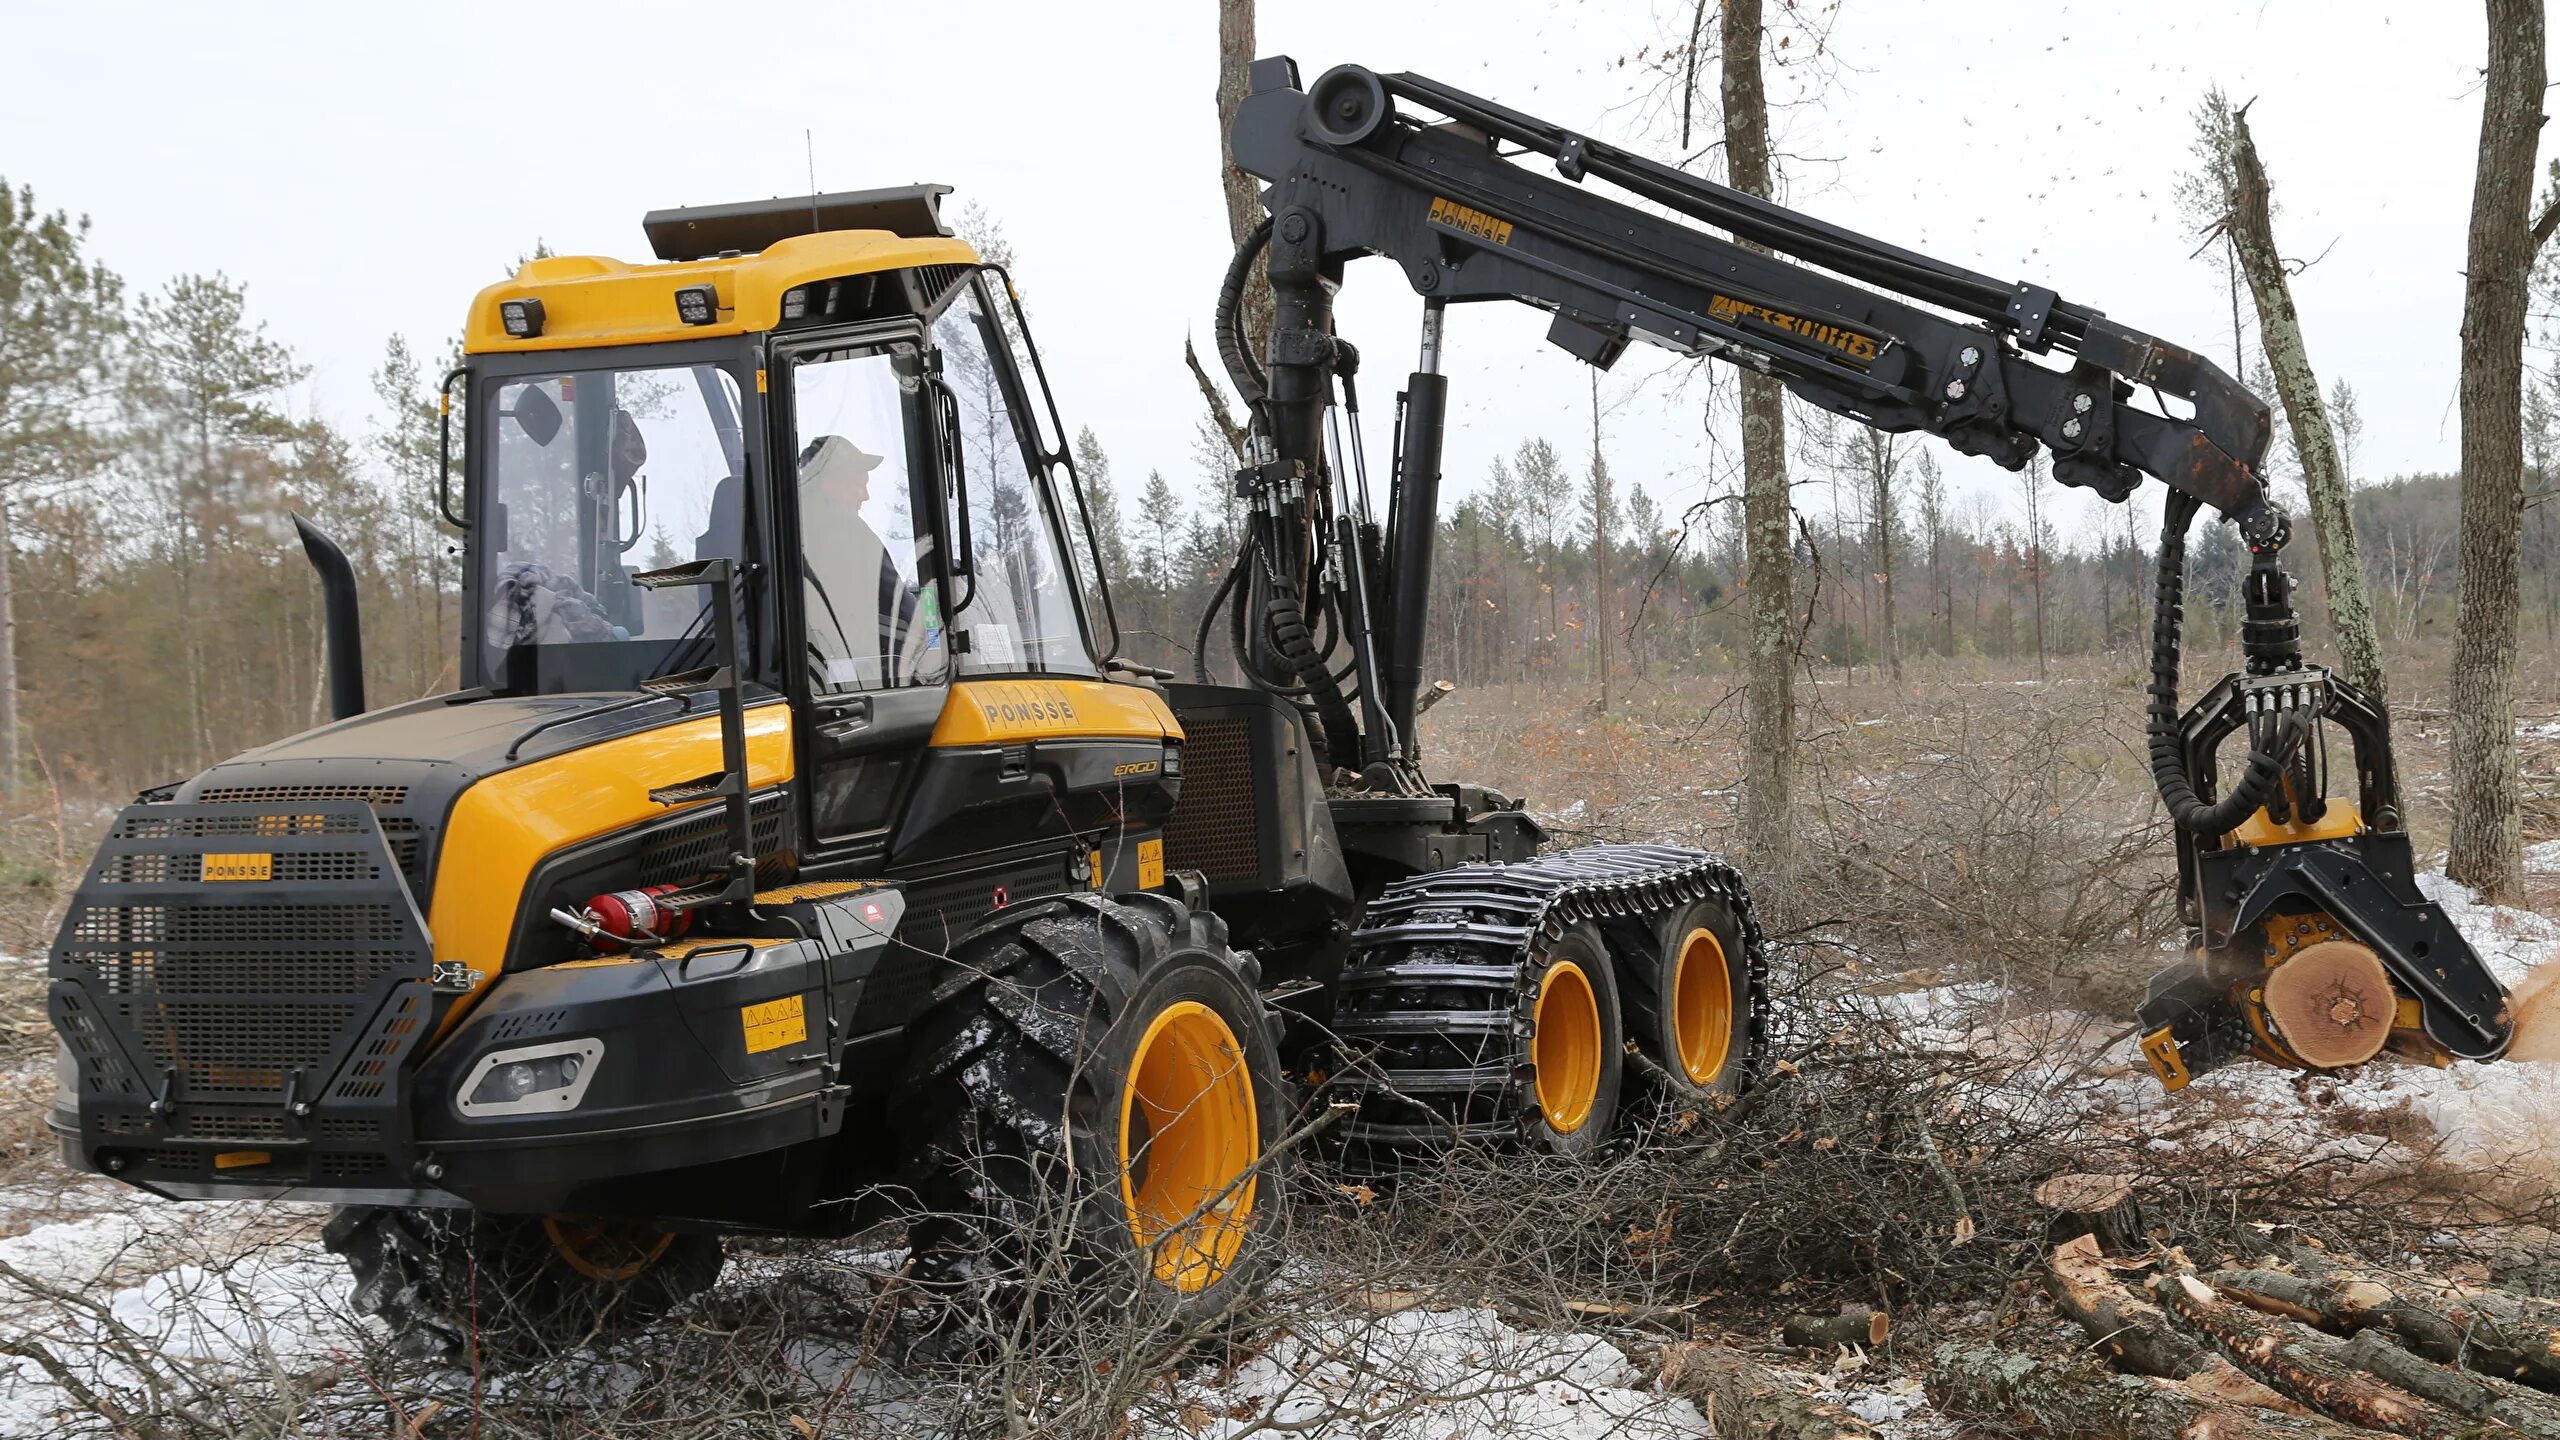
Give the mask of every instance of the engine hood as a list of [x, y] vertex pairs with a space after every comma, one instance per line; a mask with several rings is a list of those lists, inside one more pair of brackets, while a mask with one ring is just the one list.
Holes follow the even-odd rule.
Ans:
[[494, 774], [589, 744], [694, 718], [690, 701], [663, 698], [636, 705], [631, 692], [514, 697], [432, 697], [334, 722], [222, 761], [176, 788], [171, 798], [184, 801], [264, 803], [350, 799], [371, 805], [420, 909], [428, 907], [444, 819], [465, 789]]

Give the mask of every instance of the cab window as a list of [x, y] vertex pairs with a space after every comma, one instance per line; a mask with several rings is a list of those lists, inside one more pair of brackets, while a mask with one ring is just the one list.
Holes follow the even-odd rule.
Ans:
[[935, 584], [919, 569], [907, 435], [908, 393], [889, 354], [838, 350], [795, 357], [791, 379], [796, 435], [794, 463], [802, 566], [803, 658], [816, 694], [940, 683], [946, 677], [948, 656]]
[[1055, 492], [1029, 446], [1031, 417], [1024, 414], [1009, 341], [986, 307], [980, 283], [971, 283], [934, 324], [933, 339], [941, 355], [942, 377], [956, 402], [958, 434], [952, 440], [966, 497], [965, 515], [955, 515], [953, 546], [968, 562], [954, 582], [958, 607], [952, 624], [968, 633], [968, 648], [957, 656], [960, 673], [1097, 673], [1075, 599], [1078, 580], [1063, 551]]

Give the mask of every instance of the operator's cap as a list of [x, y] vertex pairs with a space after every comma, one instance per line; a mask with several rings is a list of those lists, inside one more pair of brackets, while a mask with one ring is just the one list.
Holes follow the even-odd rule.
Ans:
[[804, 485], [830, 478], [852, 478], [866, 475], [883, 463], [883, 457], [864, 451], [840, 435], [824, 435], [813, 441], [801, 451], [799, 480]]

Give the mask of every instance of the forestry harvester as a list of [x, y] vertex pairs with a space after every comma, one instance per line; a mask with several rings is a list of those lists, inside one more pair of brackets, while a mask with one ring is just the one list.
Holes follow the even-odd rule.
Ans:
[[[2175, 825], [2188, 952], [2142, 1004], [2143, 1051], [2168, 1087], [2241, 1057], [2330, 1071], [2394, 1050], [2428, 1061], [2498, 1058], [2510, 1038], [2506, 995], [2415, 879], [2382, 710], [2301, 653], [2280, 511], [2260, 480], [2269, 411], [2207, 359], [2057, 297], [1867, 238], [1418, 76], [1340, 66], [1313, 83], [1281, 57], [1257, 62], [1230, 140], [1269, 208], [1218, 295], [1217, 349], [1249, 408], [1243, 545], [1200, 628], [1188, 682], [1124, 661], [1070, 447], [1012, 284], [940, 221], [938, 185], [655, 212], [644, 227], [659, 264], [542, 256], [476, 298], [446, 403], [462, 484], [441, 499], [464, 551], [459, 692], [366, 710], [350, 566], [317, 531], [337, 719], [144, 795], [114, 819], [50, 955], [62, 1081], [51, 1119], [71, 1162], [171, 1197], [324, 1200], [364, 1304], [432, 1345], [606, 1295], [636, 1318], [710, 1281], [725, 1233], [850, 1233], [904, 1207], [924, 1275], [989, 1274], [1044, 1192], [1069, 1198], [1075, 1261], [1183, 1314], [1215, 1310], [1257, 1268], [1295, 1076], [1358, 1106], [1336, 1138], [1370, 1153], [1469, 1141], [1583, 1154], [1602, 1144], [1639, 1087], [1694, 1105], [1751, 1083], [1769, 1030], [1765, 946], [1742, 875], [1715, 854], [1652, 844], [1551, 848], [1520, 800], [1427, 776], [1418, 755], [1452, 307], [1506, 300], [1549, 311], [1553, 343], [1604, 369], [1635, 339], [1773, 376], [1809, 404], [2019, 468], [2045, 450], [2057, 479], [2123, 502], [2147, 476], [2166, 483], [2150, 709], [2151, 764]], [[1332, 299], [1349, 260], [1388, 257], [1423, 301], [1418, 365], [1397, 395], [1392, 464], [1372, 491], [1351, 345], [1334, 333]], [[2184, 542], [2208, 505], [2248, 543], [2243, 666], [2183, 711], [2177, 700]], [[1240, 299], [1258, 271], [1276, 300], [1267, 347], [1246, 346]], [[1244, 684], [1211, 684], [1206, 652], [1223, 636]], [[2352, 774], [2333, 795], [2326, 732], [2347, 740]]]

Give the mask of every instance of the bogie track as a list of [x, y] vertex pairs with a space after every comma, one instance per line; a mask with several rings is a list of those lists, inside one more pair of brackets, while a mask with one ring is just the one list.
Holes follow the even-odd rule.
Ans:
[[[1333, 1026], [1338, 1042], [1333, 1092], [1361, 1106], [1344, 1133], [1354, 1147], [1382, 1150], [1512, 1141], [1534, 1133], [1543, 1122], [1532, 1060], [1538, 1002], [1550, 952], [1578, 927], [1593, 927], [1605, 940], [1618, 974], [1652, 973], [1665, 920], [1700, 901], [1714, 902], [1729, 916], [1740, 944], [1733, 960], [1747, 971], [1747, 999], [1728, 1067], [1746, 1085], [1764, 1056], [1769, 1019], [1766, 949], [1739, 873], [1714, 854], [1666, 845], [1600, 845], [1560, 851], [1515, 864], [1465, 866], [1397, 881], [1368, 906], [1347, 960]], [[1666, 1059], [1644, 1035], [1636, 1042], [1657, 1073]]]

